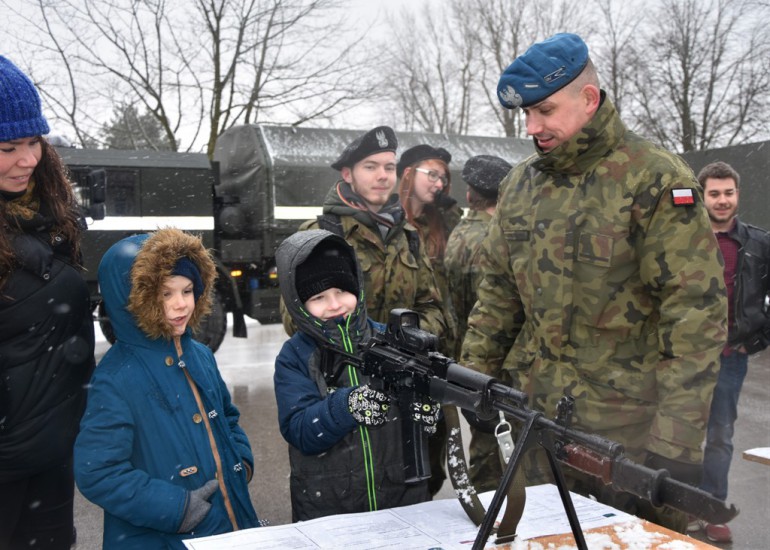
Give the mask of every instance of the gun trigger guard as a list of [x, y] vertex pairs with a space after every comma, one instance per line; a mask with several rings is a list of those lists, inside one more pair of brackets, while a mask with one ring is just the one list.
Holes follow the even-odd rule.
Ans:
[[501, 456], [504, 463], [507, 464], [509, 461], [514, 449], [514, 444], [511, 432], [511, 425], [506, 421], [503, 413], [499, 412], [500, 421], [495, 428], [495, 434], [498, 444]]

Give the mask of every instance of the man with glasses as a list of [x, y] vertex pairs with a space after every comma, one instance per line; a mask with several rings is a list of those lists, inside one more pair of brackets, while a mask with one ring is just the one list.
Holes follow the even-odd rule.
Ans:
[[[632, 460], [668, 470], [673, 477], [697, 485], [703, 456], [702, 447], [719, 358], [726, 339], [726, 296], [719, 250], [704, 207], [702, 191], [691, 170], [676, 156], [629, 131], [600, 85], [585, 42], [577, 35], [564, 33], [533, 45], [502, 72], [497, 93], [504, 108], [522, 108], [537, 152], [513, 169], [501, 185], [498, 204], [479, 258], [481, 277], [477, 302], [470, 315], [461, 358], [462, 364], [505, 380], [529, 394], [530, 406], [552, 418], [563, 395], [574, 397], [572, 427], [620, 442]], [[573, 490], [683, 533], [688, 525], [686, 515], [669, 509], [653, 509], [651, 504], [603, 485], [599, 480], [565, 469]], [[548, 482], [552, 479], [541, 448], [527, 457], [525, 470], [529, 483]]]

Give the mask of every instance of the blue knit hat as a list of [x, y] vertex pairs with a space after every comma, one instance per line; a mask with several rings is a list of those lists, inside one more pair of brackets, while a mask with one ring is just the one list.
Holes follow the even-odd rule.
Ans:
[[50, 130], [47, 121], [42, 113], [40, 97], [31, 80], [8, 59], [0, 54], [0, 142], [48, 134]]
[[193, 284], [193, 291], [194, 299], [196, 303], [204, 291], [204, 285], [198, 268], [194, 262], [186, 256], [181, 256], [172, 270], [172, 275], [179, 276], [183, 276], [189, 279]]
[[587, 46], [578, 35], [569, 33], [559, 33], [543, 41], [533, 45], [522, 55], [518, 57], [505, 69], [500, 78], [497, 90], [499, 100], [503, 107], [513, 109], [520, 107], [525, 108], [540, 102], [573, 81], [585, 68], [589, 58]]

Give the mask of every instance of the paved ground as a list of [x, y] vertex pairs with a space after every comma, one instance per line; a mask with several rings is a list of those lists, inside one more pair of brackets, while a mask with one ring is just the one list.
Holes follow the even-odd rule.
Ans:
[[[256, 459], [254, 480], [250, 488], [253, 502], [260, 518], [268, 518], [272, 524], [288, 524], [291, 518], [288, 488], [288, 459], [286, 445], [277, 428], [275, 400], [272, 385], [273, 361], [286, 337], [281, 326], [250, 324], [248, 339], [236, 339], [228, 335], [216, 356], [224, 378], [230, 387], [234, 401], [241, 411], [241, 423], [250, 438]], [[764, 550], [770, 547], [770, 467], [741, 459], [741, 452], [749, 448], [770, 446], [770, 350], [751, 358], [749, 372], [742, 395], [735, 438], [736, 451], [730, 476], [730, 498], [742, 511], [732, 523], [735, 543], [720, 547], [738, 550]], [[77, 494], [76, 506], [77, 550], [98, 550], [101, 546], [101, 511]], [[439, 498], [454, 498], [448, 482], [439, 494]], [[97, 355], [102, 355], [109, 345], [101, 341], [97, 346]], [[705, 541], [703, 533], [696, 533], [695, 537]]]

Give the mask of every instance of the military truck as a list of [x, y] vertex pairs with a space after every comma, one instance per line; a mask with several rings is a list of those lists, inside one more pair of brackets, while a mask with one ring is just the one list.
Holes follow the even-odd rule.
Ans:
[[[233, 336], [246, 337], [245, 315], [264, 324], [279, 322], [279, 293], [274, 255], [278, 245], [304, 221], [320, 214], [324, 197], [340, 174], [330, 167], [347, 144], [361, 134], [361, 130], [335, 130], [256, 125], [244, 125], [231, 128], [219, 137], [212, 162], [205, 154], [57, 148], [69, 169], [84, 206], [97, 213], [103, 203], [104, 219], [91, 219], [83, 242], [84, 263], [98, 321], [107, 339], [114, 342], [114, 335], [99, 296], [96, 278], [98, 265], [104, 252], [115, 242], [126, 236], [167, 226], [174, 226], [202, 236], [205, 245], [213, 250], [219, 273], [212, 312], [198, 335], [199, 339], [216, 351], [226, 334], [229, 312], [233, 321]], [[532, 141], [518, 139], [400, 132], [399, 152], [420, 143], [446, 148], [454, 155], [450, 166], [453, 184], [451, 193], [463, 206], [465, 190], [460, 174], [466, 159], [477, 154], [494, 154], [514, 164], [532, 153]], [[92, 191], [95, 173], [103, 170], [106, 175], [103, 197]]]

